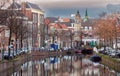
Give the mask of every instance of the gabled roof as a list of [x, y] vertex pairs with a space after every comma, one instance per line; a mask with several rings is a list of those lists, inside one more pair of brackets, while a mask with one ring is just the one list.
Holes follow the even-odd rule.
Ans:
[[59, 25], [55, 23], [51, 23], [49, 24], [50, 26], [48, 27], [53, 27], [57, 29], [60, 29]]
[[31, 8], [39, 10], [41, 10], [39, 6], [35, 4], [28, 2], [26, 2], [26, 8]]
[[[29, 2], [25, 2], [25, 7], [28, 8], [33, 8], [34, 9], [41, 10], [39, 6], [35, 4]], [[12, 8], [16, 9], [21, 8], [21, 5], [16, 2], [12, 3], [8, 8], [8, 9], [12, 9]]]
[[21, 5], [15, 2], [11, 4], [8, 8], [9, 9], [13, 9], [11, 8], [16, 9], [21, 8]]
[[64, 24], [54, 23], [50, 23], [50, 26], [48, 27], [53, 27], [57, 29], [67, 29], [67, 26]]
[[65, 24], [61, 24], [62, 29], [67, 29], [67, 26]]

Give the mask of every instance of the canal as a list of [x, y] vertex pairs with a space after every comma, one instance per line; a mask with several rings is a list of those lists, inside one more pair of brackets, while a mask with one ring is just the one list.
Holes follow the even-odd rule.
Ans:
[[[66, 55], [62, 56], [61, 54], [61, 56], [45, 57], [40, 57], [40, 58], [36, 60], [32, 60], [32, 58], [30, 61], [26, 62], [19, 66], [17, 66], [18, 69], [15, 68], [17, 67], [14, 67], [5, 72], [1, 73], [1, 75], [0, 76], [119, 76], [116, 72], [112, 70], [107, 67], [105, 67], [105, 66], [98, 63], [91, 62], [88, 57], [81, 55]], [[13, 65], [15, 64], [14, 62]]]

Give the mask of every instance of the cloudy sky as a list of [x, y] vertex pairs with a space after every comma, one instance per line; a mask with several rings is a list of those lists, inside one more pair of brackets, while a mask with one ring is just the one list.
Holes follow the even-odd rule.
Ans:
[[89, 7], [103, 7], [107, 5], [108, 4], [116, 4], [120, 3], [120, 0], [26, 0], [29, 1], [39, 4], [43, 7], [48, 8], [65, 8], [63, 7], [67, 8], [71, 8], [72, 6], [72, 8], [77, 7], [82, 7], [80, 8]]
[[[72, 13], [76, 12], [78, 10], [80, 11], [81, 15], [84, 15], [85, 10], [88, 9], [89, 14], [92, 18], [94, 15], [98, 15], [98, 13], [105, 11], [106, 11], [105, 7], [107, 6], [105, 5], [111, 4], [115, 4], [113, 5], [120, 4], [120, 0], [27, 0], [25, 1], [29, 1], [37, 4], [46, 12], [47, 16], [67, 16]], [[26, 0], [22, 0], [24, 1]]]

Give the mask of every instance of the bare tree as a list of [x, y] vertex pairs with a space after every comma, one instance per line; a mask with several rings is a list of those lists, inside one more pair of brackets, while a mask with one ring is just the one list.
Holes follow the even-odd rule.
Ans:
[[10, 10], [8, 11], [7, 9], [7, 13], [6, 24], [5, 24], [9, 29], [10, 33], [9, 34], [9, 38], [8, 43], [9, 49], [8, 47], [9, 52], [8, 54], [10, 57], [10, 48], [11, 42], [12, 32], [14, 29], [13, 30], [14, 26], [15, 19], [16, 15], [15, 17], [15, 12], [14, 12]]
[[4, 4], [6, 4], [11, 1], [9, 0], [0, 0], [0, 9], [6, 5]]
[[116, 22], [113, 20], [105, 19], [107, 20], [103, 19], [105, 20], [98, 20], [98, 21], [95, 28], [97, 28], [93, 31], [95, 31], [95, 35], [96, 33], [102, 41], [103, 39], [103, 44], [106, 45], [108, 45], [112, 47], [113, 45], [113, 43], [116, 37], [114, 36], [118, 33], [115, 32], [120, 30], [116, 30], [116, 26], [115, 28]]

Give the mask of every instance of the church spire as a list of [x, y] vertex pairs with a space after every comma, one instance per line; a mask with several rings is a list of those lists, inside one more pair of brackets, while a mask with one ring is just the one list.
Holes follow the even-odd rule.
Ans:
[[77, 14], [79, 14], [79, 11], [77, 11]]
[[88, 13], [86, 8], [85, 15], [84, 22], [88, 20]]

